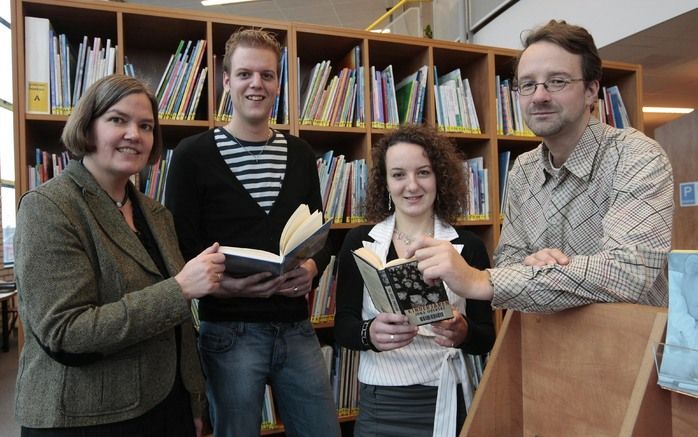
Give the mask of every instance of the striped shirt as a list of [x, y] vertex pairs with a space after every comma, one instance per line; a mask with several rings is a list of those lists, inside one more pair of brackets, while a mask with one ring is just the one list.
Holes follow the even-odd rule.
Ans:
[[229, 168], [251, 196], [265, 212], [269, 213], [281, 189], [286, 169], [287, 155], [287, 142], [283, 134], [274, 130], [272, 139], [262, 142], [237, 141], [225, 128], [216, 128], [213, 133], [219, 152]]
[[[509, 175], [509, 194], [505, 212], [505, 221], [495, 257], [496, 268], [489, 270], [494, 288], [493, 306], [533, 312], [550, 312], [597, 302], [626, 302], [662, 306], [667, 305], [667, 281], [664, 271], [671, 242], [673, 207], [673, 178], [670, 164], [665, 153], [657, 143], [634, 129], [615, 129], [592, 118], [574, 150], [557, 173], [551, 168], [548, 149], [542, 144], [532, 151], [522, 154], [516, 161]], [[526, 256], [546, 248], [557, 248], [570, 257], [569, 265], [526, 266], [522, 263]]]

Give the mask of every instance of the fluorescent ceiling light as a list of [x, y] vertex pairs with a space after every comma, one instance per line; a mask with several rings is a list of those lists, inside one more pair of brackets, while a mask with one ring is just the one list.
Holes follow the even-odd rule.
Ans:
[[258, 0], [202, 0], [201, 3], [204, 7], [205, 6], [224, 5], [225, 4], [239, 3], [256, 1]]
[[643, 107], [643, 113], [658, 113], [679, 114], [685, 114], [693, 112], [694, 108], [659, 107]]

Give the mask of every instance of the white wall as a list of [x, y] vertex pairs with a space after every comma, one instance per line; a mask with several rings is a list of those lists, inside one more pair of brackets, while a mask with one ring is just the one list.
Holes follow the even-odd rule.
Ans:
[[572, 24], [583, 26], [593, 35], [596, 45], [600, 48], [659, 23], [675, 17], [698, 7], [698, 0], [672, 0], [668, 1], [648, 0], [520, 0], [474, 35], [473, 43], [505, 48], [521, 49], [521, 32], [544, 24], [551, 19], [563, 19]]

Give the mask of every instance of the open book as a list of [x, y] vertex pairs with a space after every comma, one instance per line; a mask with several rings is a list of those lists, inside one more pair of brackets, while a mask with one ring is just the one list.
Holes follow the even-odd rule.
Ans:
[[421, 325], [452, 318], [453, 314], [446, 291], [442, 283], [431, 286], [426, 283], [418, 269], [416, 259], [396, 259], [389, 262], [384, 265], [376, 254], [365, 246], [352, 252], [367, 289], [376, 308], [381, 312], [404, 314], [408, 316], [410, 324]]
[[322, 222], [322, 214], [319, 210], [311, 214], [306, 204], [301, 204], [291, 216], [284, 227], [280, 238], [278, 254], [256, 249], [226, 246], [220, 246], [219, 252], [225, 254], [226, 273], [239, 277], [262, 272], [270, 272], [278, 276], [295, 268], [314, 255], [324, 247], [332, 221]]

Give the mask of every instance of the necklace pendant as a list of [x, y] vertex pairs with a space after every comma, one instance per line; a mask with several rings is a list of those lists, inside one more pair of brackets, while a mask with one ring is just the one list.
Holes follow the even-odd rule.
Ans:
[[[415, 236], [410, 236], [396, 228], [395, 227], [393, 233], [396, 237], [396, 238], [407, 246], [410, 246], [413, 241], [417, 238], [418, 238], [420, 234], [419, 233]], [[433, 236], [433, 232], [429, 232], [422, 234], [431, 237]]]

